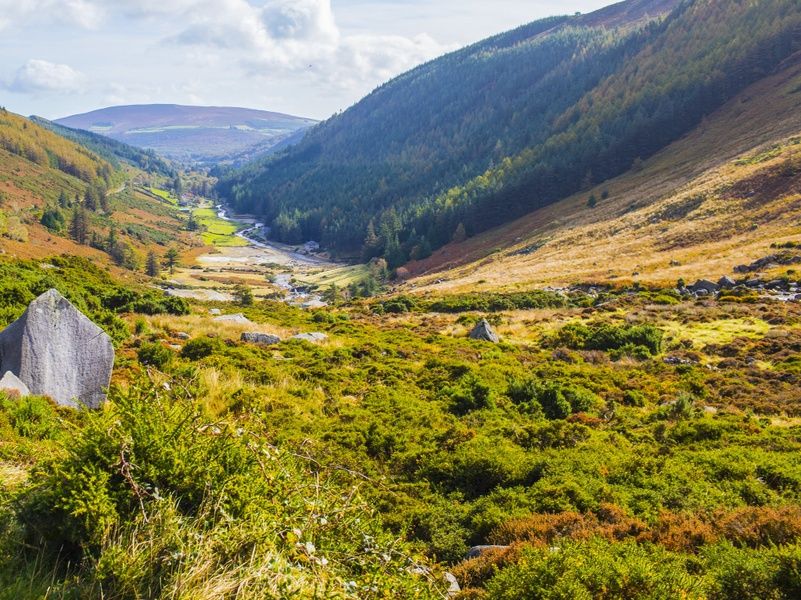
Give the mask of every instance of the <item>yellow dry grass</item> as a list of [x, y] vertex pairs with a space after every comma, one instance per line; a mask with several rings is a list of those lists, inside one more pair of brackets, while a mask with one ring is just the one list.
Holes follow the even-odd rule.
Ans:
[[667, 333], [669, 337], [678, 340], [688, 340], [692, 342], [693, 346], [700, 349], [709, 344], [727, 344], [737, 338], [762, 338], [771, 330], [771, 326], [766, 322], [760, 319], [721, 319], [709, 322], [691, 323], [685, 324], [674, 321], [660, 323], [660, 327]]
[[239, 339], [243, 332], [256, 332], [272, 334], [284, 338], [295, 334], [291, 329], [277, 327], [269, 324], [220, 322], [208, 315], [193, 314], [185, 316], [173, 316], [161, 315], [146, 318], [148, 324], [151, 329], [167, 332], [170, 336], [182, 331], [194, 337], [199, 337], [211, 334], [224, 339]]

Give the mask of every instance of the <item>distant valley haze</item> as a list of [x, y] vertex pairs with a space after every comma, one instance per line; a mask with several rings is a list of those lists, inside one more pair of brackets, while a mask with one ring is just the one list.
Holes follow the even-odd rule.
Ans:
[[212, 106], [244, 106], [322, 120], [349, 106], [377, 86], [412, 67], [467, 44], [545, 16], [590, 11], [612, 3], [608, 0], [498, 0], [491, 2], [476, 0], [174, 0], [159, 2], [152, 0], [0, 0], [0, 104], [15, 112], [54, 119], [116, 105], [169, 104]]

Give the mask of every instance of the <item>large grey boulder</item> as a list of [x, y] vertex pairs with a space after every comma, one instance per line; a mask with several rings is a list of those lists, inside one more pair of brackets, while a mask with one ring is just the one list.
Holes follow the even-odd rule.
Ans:
[[469, 336], [471, 339], [491, 342], [496, 343], [500, 343], [500, 338], [486, 319], [482, 319], [470, 333]]
[[263, 345], [273, 345], [281, 342], [281, 338], [275, 335], [255, 332], [246, 332], [241, 334], [241, 341]]
[[30, 391], [26, 385], [10, 371], [7, 371], [0, 381], [0, 391], [11, 393], [20, 397], [25, 397], [30, 395]]
[[114, 351], [111, 339], [105, 332], [77, 309], [55, 289], [51, 289], [33, 301], [22, 316], [0, 333], [0, 372], [10, 371], [28, 387], [31, 394], [51, 397], [60, 405], [98, 408], [105, 400], [105, 393], [109, 385], [114, 361]]
[[718, 282], [718, 287], [725, 289], [733, 289], [737, 285], [735, 281], [731, 278], [727, 276], [723, 276]]
[[703, 292], [707, 295], [715, 294], [719, 290], [719, 286], [711, 281], [702, 279], [699, 279], [696, 283], [691, 286], [690, 285], [690, 289], [697, 294]]

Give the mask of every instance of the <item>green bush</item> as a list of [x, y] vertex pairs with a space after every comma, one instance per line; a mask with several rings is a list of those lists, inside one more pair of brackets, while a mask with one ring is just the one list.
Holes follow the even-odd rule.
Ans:
[[210, 356], [219, 350], [222, 345], [218, 338], [202, 337], [191, 340], [181, 349], [181, 357], [191, 360], [196, 361]]
[[556, 347], [563, 346], [574, 349], [609, 351], [618, 351], [618, 355], [625, 354], [647, 356], [659, 354], [662, 350], [663, 331], [651, 325], [620, 326], [609, 324], [586, 325], [582, 323], [572, 323], [563, 327], [551, 340], [551, 345]]
[[627, 542], [615, 543], [597, 539], [584, 542], [563, 542], [554, 547], [526, 549], [519, 563], [500, 572], [488, 585], [488, 597], [494, 600], [538, 600], [542, 599], [565, 600], [644, 600], [678, 598], [704, 598], [698, 587], [698, 581], [687, 572], [684, 559], [655, 546]]
[[49, 399], [36, 396], [29, 396], [21, 398], [10, 398], [0, 393], [0, 409], [8, 415], [10, 423], [18, 435], [35, 440], [39, 440], [52, 438], [59, 429], [59, 421], [56, 408]]
[[411, 571], [409, 564], [426, 564], [408, 545], [387, 534], [357, 491], [356, 482], [341, 471], [328, 472], [265, 443], [263, 430], [209, 423], [184, 390], [168, 393], [144, 381], [124, 393], [113, 389], [106, 410], [86, 413], [84, 426], [65, 442], [59, 454], [37, 466], [17, 501], [16, 516], [24, 527], [25, 543], [43, 558], [73, 565], [67, 573], [51, 568], [45, 574], [56, 597], [96, 597], [99, 589], [108, 598], [234, 597], [243, 598], [324, 597], [373, 599], [395, 597], [430, 599], [443, 597], [439, 577], [427, 578]]
[[171, 364], [175, 357], [175, 353], [171, 350], [160, 343], [156, 342], [145, 342], [137, 349], [137, 356], [140, 363], [147, 366], [152, 366], [157, 368], [163, 370]]

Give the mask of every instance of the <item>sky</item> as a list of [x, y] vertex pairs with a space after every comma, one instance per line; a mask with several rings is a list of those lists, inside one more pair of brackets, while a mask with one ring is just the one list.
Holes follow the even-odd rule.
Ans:
[[614, 0], [0, 0], [0, 105], [20, 114], [57, 118], [119, 104], [164, 103], [249, 107], [321, 119], [353, 104], [383, 82], [419, 64], [470, 43], [545, 16], [593, 11]]

